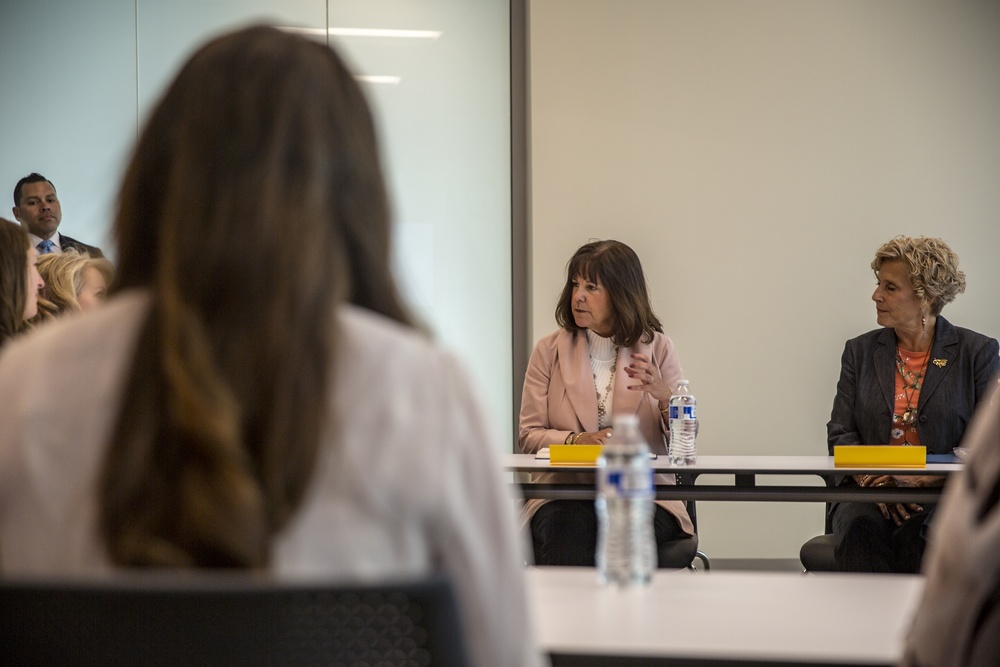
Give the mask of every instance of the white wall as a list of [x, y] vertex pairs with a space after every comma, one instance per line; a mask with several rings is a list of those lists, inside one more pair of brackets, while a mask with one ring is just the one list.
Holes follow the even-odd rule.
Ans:
[[[530, 0], [532, 341], [554, 328], [552, 311], [566, 261], [578, 245], [593, 237], [622, 239], [637, 248], [652, 285], [654, 304], [675, 342], [700, 403], [702, 453], [821, 453], [844, 340], [873, 327], [868, 264], [875, 246], [896, 233], [940, 235], [953, 244], [969, 277], [969, 290], [944, 312], [958, 324], [1000, 337], [1000, 314], [989, 298], [1000, 292], [1000, 272], [993, 257], [1000, 232], [1000, 9], [988, 0], [948, 3], [927, 0]], [[63, 201], [65, 232], [105, 247], [118, 178], [142, 116], [192, 46], [215, 31], [255, 18], [320, 28], [327, 22], [444, 31], [436, 42], [407, 45], [355, 40], [338, 44], [357, 66], [404, 77], [396, 89], [366, 85], [381, 127], [402, 240], [398, 262], [406, 291], [438, 334], [470, 362], [504, 442], [510, 442], [510, 321], [507, 2], [451, 0], [237, 0], [157, 2], [153, 0], [0, 0], [0, 85], [6, 94], [0, 129], [0, 188], [32, 170], [53, 178]], [[795, 557], [799, 544], [823, 525], [820, 506], [699, 503], [703, 545], [715, 557]], [[671, 291], [689, 280], [686, 311], [670, 308]], [[781, 411], [772, 422], [754, 418], [763, 397]]]
[[0, 0], [0, 88], [4, 95], [0, 128], [0, 216], [12, 220], [13, 190], [19, 178], [36, 171], [52, 180], [64, 207], [61, 231], [86, 243], [109, 249], [109, 227], [112, 215], [112, 205], [126, 153], [136, 137], [135, 0], [90, 0], [81, 3], [62, 0]]
[[[395, 262], [402, 289], [420, 317], [438, 338], [464, 358], [480, 386], [505, 452], [512, 442], [511, 321], [509, 18], [508, 0], [385, 0], [273, 0], [31, 0], [0, 0], [0, 87], [6, 95], [0, 128], [0, 185], [10, 194], [17, 179], [35, 170], [54, 181], [63, 205], [62, 231], [85, 242], [99, 244], [113, 258], [109, 232], [121, 173], [144, 118], [192, 50], [212, 35], [253, 21], [323, 31], [326, 26], [438, 31], [436, 39], [375, 37], [331, 38], [358, 74], [397, 77], [396, 84], [362, 83], [376, 116], [395, 213]], [[10, 218], [11, 196], [0, 214]]]
[[[657, 311], [676, 346], [699, 403], [702, 454], [822, 454], [844, 340], [876, 327], [869, 264], [877, 245], [897, 234], [941, 236], [959, 253], [969, 289], [943, 312], [951, 322], [1000, 337], [1000, 268], [996, 260], [1000, 234], [1000, 2], [945, 3], [934, 0], [530, 0], [532, 340], [555, 328], [552, 312], [571, 252], [590, 238], [616, 238], [634, 246], [643, 261]], [[822, 531], [821, 505], [704, 503], [698, 505], [702, 545], [710, 556], [725, 558], [796, 558], [802, 541]]]

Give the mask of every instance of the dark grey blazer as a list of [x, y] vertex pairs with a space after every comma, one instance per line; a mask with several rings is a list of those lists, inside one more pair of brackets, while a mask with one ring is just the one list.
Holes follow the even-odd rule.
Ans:
[[[921, 444], [926, 446], [929, 454], [949, 454], [960, 442], [977, 404], [988, 395], [1000, 368], [1000, 347], [997, 340], [954, 325], [938, 315], [933, 347], [919, 398], [917, 428]], [[834, 445], [861, 444], [888, 444], [894, 403], [896, 335], [893, 329], [881, 328], [847, 341], [842, 358], [842, 367], [830, 421], [827, 425], [829, 451], [832, 456]]]
[[104, 257], [103, 252], [97, 247], [85, 244], [65, 235], [60, 233], [60, 246], [62, 250], [72, 249], [89, 254], [92, 257]]

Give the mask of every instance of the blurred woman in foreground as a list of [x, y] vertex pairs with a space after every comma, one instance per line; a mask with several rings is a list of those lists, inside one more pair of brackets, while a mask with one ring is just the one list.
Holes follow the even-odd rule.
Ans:
[[995, 667], [1000, 659], [1000, 446], [1000, 391], [996, 391], [980, 405], [963, 441], [969, 457], [963, 470], [951, 478], [943, 496], [922, 572], [926, 575], [926, 583], [906, 640], [904, 667]]
[[[390, 277], [388, 208], [371, 116], [358, 85], [330, 47], [259, 26], [214, 39], [191, 57], [153, 112], [125, 175], [115, 225], [119, 262], [115, 296], [99, 310], [53, 323], [0, 356], [0, 565], [3, 573], [96, 573], [115, 567], [244, 569], [288, 577], [365, 580], [423, 576], [438, 569], [453, 580], [473, 665], [537, 665], [538, 661], [523, 583], [522, 552], [493, 434], [464, 370], [411, 326]], [[67, 397], [52, 420], [39, 430], [29, 417], [54, 396]]]
[[37, 251], [31, 244], [27, 232], [17, 223], [0, 217], [0, 347], [27, 327], [27, 321], [36, 316], [39, 291], [45, 286], [37, 268]]

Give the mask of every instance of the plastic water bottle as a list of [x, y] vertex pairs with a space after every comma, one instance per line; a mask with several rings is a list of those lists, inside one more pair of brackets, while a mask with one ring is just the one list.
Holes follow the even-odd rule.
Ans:
[[649, 582], [656, 563], [656, 556], [653, 526], [653, 479], [649, 456], [649, 448], [639, 429], [637, 415], [615, 415], [612, 427], [613, 435], [606, 444], [598, 461], [596, 508], [599, 522], [596, 560], [599, 581], [624, 586], [644, 585]]
[[669, 401], [669, 420], [670, 440], [668, 454], [670, 465], [677, 466], [693, 465], [696, 461], [696, 436], [697, 432], [696, 409], [696, 399], [690, 392], [688, 388], [689, 384], [688, 380], [681, 380]]

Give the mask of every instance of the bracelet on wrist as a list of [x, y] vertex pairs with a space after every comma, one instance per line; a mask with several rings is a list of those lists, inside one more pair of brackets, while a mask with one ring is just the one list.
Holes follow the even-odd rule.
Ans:
[[575, 444], [577, 433], [575, 432], [570, 432], [569, 434], [564, 441], [564, 444]]

